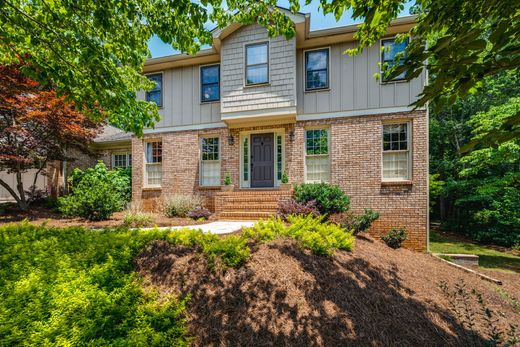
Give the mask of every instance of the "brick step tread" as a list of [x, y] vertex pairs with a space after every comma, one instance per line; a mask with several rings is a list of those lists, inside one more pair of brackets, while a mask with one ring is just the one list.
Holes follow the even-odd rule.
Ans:
[[231, 204], [225, 203], [220, 210], [225, 211], [229, 210], [230, 211], [239, 210], [237, 211], [244, 210], [277, 210], [278, 208], [278, 204]]
[[228, 198], [222, 199], [223, 204], [224, 203], [248, 203], [252, 204], [257, 203], [273, 203], [277, 204], [282, 199], [270, 197], [270, 198], [264, 197], [266, 198], [255, 198], [257, 199], [249, 198], [244, 198], [234, 197], [232, 198]]
[[263, 212], [241, 211], [234, 211], [232, 212], [223, 212], [218, 215], [219, 218], [227, 218], [246, 219], [250, 219], [267, 218], [275, 215], [275, 213], [269, 212]]
[[245, 192], [239, 191], [234, 191], [232, 192], [220, 192], [216, 193], [216, 195], [227, 196], [274, 196], [272, 195], [281, 196], [291, 196], [292, 194], [291, 192], [287, 191], [243, 191]]

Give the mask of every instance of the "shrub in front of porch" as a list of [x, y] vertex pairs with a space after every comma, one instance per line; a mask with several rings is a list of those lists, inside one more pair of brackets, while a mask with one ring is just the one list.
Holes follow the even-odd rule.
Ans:
[[298, 202], [292, 198], [288, 200], [284, 200], [280, 201], [278, 206], [277, 213], [282, 219], [286, 221], [288, 216], [293, 215], [308, 215], [310, 214], [318, 217], [319, 213], [316, 207], [316, 201], [312, 200], [307, 202]]
[[307, 203], [314, 200], [316, 203], [316, 207], [321, 214], [327, 215], [344, 212], [348, 210], [350, 203], [349, 197], [343, 192], [339, 186], [326, 183], [305, 183], [295, 186], [294, 193], [294, 199], [300, 203]]
[[198, 208], [202, 207], [203, 200], [200, 196], [187, 194], [185, 195], [179, 194], [175, 194], [167, 197], [164, 201], [163, 210], [164, 214], [168, 217], [182, 217], [180, 218], [188, 217], [188, 213]]

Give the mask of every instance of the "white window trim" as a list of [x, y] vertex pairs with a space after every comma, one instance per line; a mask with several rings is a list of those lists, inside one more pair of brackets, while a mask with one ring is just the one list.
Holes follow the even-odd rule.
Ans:
[[[127, 168], [132, 167], [131, 162], [131, 157], [132, 153], [127, 151], [121, 151], [117, 152], [113, 152], [111, 156], [112, 158], [111, 163], [112, 168], [116, 168], [115, 163], [115, 156], [118, 155], [124, 155], [126, 156], [126, 160], [127, 166], [125, 167], [124, 168]], [[122, 168], [124, 167], [116, 167], [118, 168]]]
[[[413, 158], [412, 154], [413, 148], [413, 144], [412, 135], [413, 137], [412, 120], [392, 120], [382, 122], [381, 129], [381, 168], [381, 181], [386, 183], [391, 182], [407, 182], [412, 181], [412, 164]], [[384, 151], [384, 125], [396, 125], [398, 124], [408, 124], [407, 145], [408, 150], [396, 150]], [[407, 178], [384, 178], [384, 152], [393, 153], [406, 152], [407, 151], [408, 153]]]
[[[310, 93], [324, 91], [329, 91], [331, 88], [331, 69], [332, 65], [331, 56], [331, 48], [330, 46], [326, 46], [324, 47], [314, 48], [306, 50], [303, 51], [302, 60], [303, 58], [303, 64], [302, 62], [303, 70], [303, 82], [304, 84], [303, 89], [305, 93]], [[328, 51], [328, 86], [326, 86], [328, 87], [307, 89], [307, 80], [306, 61], [305, 56], [306, 58], [306, 52], [323, 50], [325, 49], [329, 50]]]
[[[244, 63], [243, 68], [243, 88], [251, 88], [269, 85], [271, 82], [271, 69], [270, 65], [271, 51], [271, 39], [260, 39], [260, 40], [244, 42], [243, 47], [243, 55], [244, 53], [243, 60]], [[267, 82], [251, 84], [247, 84], [247, 47], [254, 45], [262, 44], [263, 43], [267, 44], [267, 55], [268, 53], [267, 60], [267, 78], [268, 78]]]
[[307, 164], [306, 143], [306, 130], [327, 130], [327, 136], [328, 154], [326, 155], [320, 154], [322, 155], [310, 155], [316, 157], [320, 156], [321, 157], [328, 156], [329, 176], [329, 181], [324, 183], [331, 183], [332, 177], [331, 166], [332, 168], [331, 161], [331, 135], [330, 126], [312, 126], [310, 127], [305, 127], [303, 136], [304, 138], [303, 150], [304, 162], [304, 179], [305, 183], [319, 183], [324, 181], [308, 180], [307, 175]]
[[[397, 36], [395, 35], [391, 36], [380, 38], [379, 43], [379, 72], [380, 78], [379, 78], [381, 86], [382, 85], [404, 83], [409, 82], [405, 78], [389, 80], [390, 81], [384, 81], [383, 76], [383, 63], [384, 65], [383, 56], [383, 41], [391, 40], [393, 39], [395, 40]], [[408, 45], [409, 45], [413, 37], [409, 36], [408, 39]]]
[[[150, 166], [161, 166], [161, 182], [162, 180], [162, 157], [160, 163], [148, 163], [146, 156], [147, 148], [147, 144], [150, 143], [159, 142], [163, 143], [161, 139], [151, 139], [144, 142], [143, 159], [144, 163], [143, 186], [145, 188], [160, 188], [162, 187], [162, 183], [157, 185], [152, 185], [148, 184], [148, 176], [147, 167]], [[161, 158], [162, 156], [162, 151], [161, 153]]]
[[[163, 109], [164, 107], [164, 72], [162, 71], [158, 71], [154, 72], [146, 73], [145, 75], [148, 79], [148, 76], [155, 75], [161, 75], [161, 106], [156, 106], [160, 109]], [[147, 97], [147, 93], [145, 90], [144, 100], [148, 102]]]
[[[219, 103], [221, 99], [221, 65], [218, 61], [218, 63], [213, 63], [201, 65], [199, 65], [199, 102], [200, 104], [204, 104]], [[202, 100], [202, 69], [205, 67], [210, 67], [212, 66], [218, 66], [219, 68], [219, 77], [218, 81], [219, 93], [219, 98], [215, 100]]]
[[[203, 162], [218, 162], [219, 164], [219, 182], [221, 181], [222, 177], [221, 151], [221, 147], [222, 143], [220, 135], [216, 134], [212, 135], [213, 134], [209, 134], [207, 135], [201, 136], [199, 139], [199, 186], [202, 187], [218, 187], [221, 185], [207, 185], [203, 184], [202, 178]], [[219, 160], [209, 160], [203, 161], [202, 158], [202, 141], [203, 139], [207, 139], [210, 138], [218, 138], [219, 140], [218, 153]]]

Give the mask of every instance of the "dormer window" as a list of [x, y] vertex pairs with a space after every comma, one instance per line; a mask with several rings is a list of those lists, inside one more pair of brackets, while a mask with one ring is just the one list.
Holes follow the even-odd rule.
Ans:
[[214, 64], [216, 65], [202, 66], [200, 69], [201, 93], [201, 102], [207, 102], [218, 101], [220, 98], [220, 88], [219, 84], [220, 66], [219, 64]]
[[157, 73], [159, 74], [155, 74], [147, 75], [147, 78], [152, 81], [155, 82], [155, 87], [151, 90], [147, 92], [146, 93], [146, 101], [152, 102], [156, 103], [158, 107], [162, 107], [162, 73]]
[[305, 90], [309, 91], [329, 88], [329, 48], [312, 50], [305, 52]]
[[245, 46], [246, 55], [245, 64], [246, 64], [245, 71], [245, 82], [246, 86], [260, 84], [264, 84], [269, 82], [269, 63], [268, 42], [259, 43], [251, 44]]
[[[406, 56], [403, 52], [405, 51], [408, 44], [408, 37], [403, 41], [398, 43], [393, 39], [387, 39], [380, 41], [383, 47], [382, 56], [382, 64], [383, 62], [382, 71], [382, 77], [383, 82], [390, 82], [384, 75], [384, 71], [394, 66], [396, 63], [400, 66], [404, 64]], [[403, 72], [390, 81], [403, 80], [405, 77], [405, 72]], [[397, 54], [401, 54], [397, 62], [394, 60]]]

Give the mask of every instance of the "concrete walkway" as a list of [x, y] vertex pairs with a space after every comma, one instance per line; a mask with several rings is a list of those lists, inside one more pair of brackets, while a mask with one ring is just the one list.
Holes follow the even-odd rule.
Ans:
[[[157, 229], [164, 230], [175, 230], [187, 228], [190, 229], [200, 229], [206, 233], [210, 232], [213, 234], [227, 234], [232, 233], [238, 231], [244, 227], [249, 227], [253, 226], [255, 222], [251, 221], [218, 221], [205, 224], [184, 226], [160, 227]], [[153, 229], [153, 228], [144, 228], [140, 230]]]

